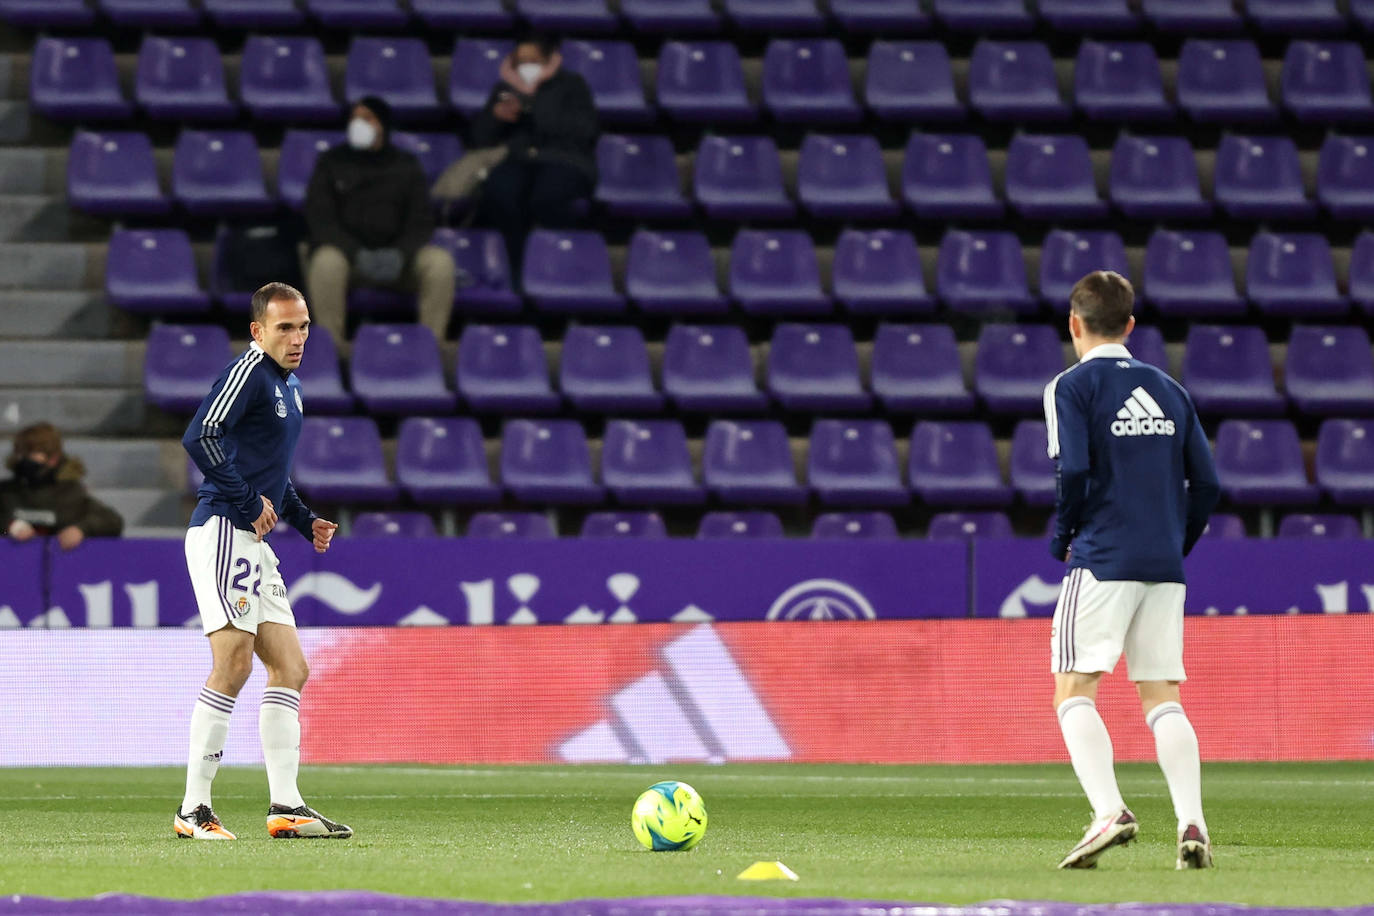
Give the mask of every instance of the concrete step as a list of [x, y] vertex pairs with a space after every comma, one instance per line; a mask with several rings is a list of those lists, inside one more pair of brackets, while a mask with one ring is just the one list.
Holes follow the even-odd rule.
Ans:
[[37, 242], [0, 242], [0, 289], [23, 290], [78, 290], [103, 288], [103, 274], [105, 258], [105, 246], [81, 243]]
[[124, 538], [160, 539], [184, 541], [186, 535], [187, 527], [185, 523], [173, 526], [153, 525], [126, 525], [123, 532]]
[[72, 238], [71, 213], [64, 197], [42, 194], [0, 194], [0, 242], [66, 241]]
[[156, 439], [92, 438], [72, 436], [64, 438], [64, 451], [82, 460], [87, 470], [86, 479], [88, 486], [106, 488], [156, 488], [182, 493], [186, 486], [186, 453], [177, 439]]
[[107, 504], [120, 514], [127, 526], [185, 527], [190, 515], [190, 501], [179, 493], [161, 488], [143, 487], [93, 488], [89, 490], [95, 498]]
[[43, 290], [0, 290], [0, 327], [7, 338], [102, 338], [144, 338], [147, 334], [147, 322], [107, 306], [101, 293], [94, 290], [60, 291]]
[[33, 193], [60, 194], [65, 192], [65, 175], [66, 147], [60, 150], [35, 147], [0, 148], [0, 193]]
[[0, 100], [0, 143], [19, 144], [31, 139], [32, 129], [29, 104], [27, 100], [14, 100]]
[[[135, 388], [73, 388], [59, 389], [0, 387], [0, 435], [12, 436], [19, 429], [41, 421], [53, 422], [66, 434], [136, 435], [157, 433], [152, 424], [153, 413], [144, 406], [142, 386]], [[164, 435], [171, 435], [173, 427], [168, 416], [159, 425]]]
[[141, 390], [143, 383], [143, 367], [146, 345], [143, 341], [43, 340], [0, 341], [0, 386], [19, 387], [92, 386], [127, 387]]

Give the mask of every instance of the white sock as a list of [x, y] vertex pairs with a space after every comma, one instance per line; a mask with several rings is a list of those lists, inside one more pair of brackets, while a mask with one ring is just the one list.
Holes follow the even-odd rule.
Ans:
[[1109, 734], [1093, 700], [1089, 697], [1077, 696], [1065, 700], [1058, 708], [1057, 713], [1066, 746], [1069, 752], [1074, 770], [1094, 810], [1094, 820], [1119, 811], [1124, 805], [1114, 773], [1113, 750]]
[[285, 805], [293, 809], [305, 804], [296, 786], [300, 755], [299, 692], [285, 687], [270, 687], [265, 690], [260, 708], [259, 725], [261, 741], [268, 778], [271, 803]]
[[203, 686], [192, 712], [185, 793], [180, 812], [189, 814], [199, 805], [211, 806], [211, 786], [220, 764], [235, 698]]
[[1180, 829], [1191, 823], [1197, 824], [1205, 834], [1206, 828], [1202, 807], [1199, 745], [1195, 732], [1181, 705], [1177, 702], [1169, 701], [1156, 706], [1146, 715], [1146, 722], [1154, 733], [1158, 760], [1165, 777], [1173, 802]]

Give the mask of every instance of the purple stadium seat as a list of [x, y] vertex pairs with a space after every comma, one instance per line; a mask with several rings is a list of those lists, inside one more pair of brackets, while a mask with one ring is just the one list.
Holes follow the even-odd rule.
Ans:
[[1048, 457], [1045, 425], [1043, 420], [1021, 420], [1015, 426], [1011, 444], [1010, 467], [1010, 479], [1012, 487], [1027, 505], [1038, 506], [1053, 506], [1056, 498], [1056, 462]]
[[1162, 31], [1187, 32], [1238, 32], [1245, 26], [1242, 16], [1231, 0], [1143, 0], [1142, 8], [1146, 18]]
[[[344, 99], [350, 104], [367, 95], [379, 96], [390, 104], [397, 119], [402, 121], [425, 120], [439, 117], [443, 112], [435, 90], [434, 75], [427, 47], [421, 38], [386, 38], [357, 36], [352, 39], [346, 62]], [[369, 5], [372, 0], [357, 0]]]
[[934, 14], [944, 25], [953, 30], [975, 32], [1027, 32], [1034, 26], [1034, 19], [1023, 0], [934, 0]]
[[795, 206], [785, 193], [778, 149], [772, 137], [712, 136], [703, 137], [696, 155], [694, 178], [694, 195], [709, 217], [724, 219], [784, 219], [795, 215]]
[[832, 283], [835, 296], [849, 313], [914, 316], [930, 314], [934, 309], [934, 302], [925, 289], [919, 254], [914, 237], [908, 231], [845, 229], [837, 240], [832, 268]]
[[1322, 422], [1318, 435], [1315, 462], [1316, 479], [1322, 490], [1338, 505], [1374, 505], [1374, 421], [1364, 420], [1330, 419]]
[[397, 481], [410, 499], [422, 505], [487, 504], [499, 501], [501, 493], [500, 487], [492, 483], [481, 428], [472, 418], [442, 418], [408, 417], [401, 422], [398, 432], [396, 458]]
[[1067, 314], [1069, 310], [1069, 295], [1074, 285], [1088, 273], [1097, 270], [1112, 270], [1128, 278], [1130, 274], [1125, 247], [1120, 235], [1114, 231], [1100, 230], [1074, 230], [1054, 229], [1047, 234], [1041, 248], [1038, 290], [1040, 298], [1058, 314]]
[[1374, 414], [1374, 355], [1368, 334], [1364, 328], [1335, 326], [1327, 327], [1296, 325], [1290, 333], [1284, 375], [1287, 394], [1302, 413], [1344, 416]]
[[902, 177], [902, 194], [907, 206], [921, 219], [990, 219], [1002, 216], [1005, 207], [994, 191], [987, 149], [982, 138], [973, 134], [925, 134], [913, 132], [906, 147]]
[[882, 119], [903, 122], [918, 120], [959, 120], [965, 116], [965, 107], [956, 94], [949, 54], [943, 44], [937, 41], [901, 42], [875, 40], [870, 48], [864, 92], [864, 100], [871, 111]]
[[119, 84], [115, 60], [109, 42], [102, 38], [64, 38], [42, 37], [34, 45], [30, 77], [30, 100], [35, 111], [51, 119], [84, 121], [129, 119], [134, 108], [124, 97]]
[[1107, 32], [1131, 32], [1139, 30], [1140, 18], [1128, 0], [1038, 0], [1038, 11], [1041, 18], [1058, 31]]
[[830, 314], [833, 302], [822, 291], [817, 257], [810, 235], [799, 229], [761, 230], [743, 229], [736, 234], [732, 247], [729, 276], [730, 295], [746, 313], [753, 315], [812, 316]]
[[542, 413], [556, 411], [561, 404], [561, 398], [551, 387], [548, 364], [539, 331], [534, 326], [522, 325], [500, 326], [469, 324], [464, 327], [460, 338], [456, 374], [457, 389], [467, 404], [476, 411], [502, 413]]
[[645, 313], [674, 315], [719, 314], [728, 310], [729, 302], [721, 293], [716, 277], [716, 269], [709, 244], [704, 234], [694, 231], [661, 232], [640, 229], [631, 238], [626, 265], [626, 291], [631, 300]]
[[506, 6], [504, 0], [410, 0], [410, 8], [428, 29], [452, 29], [460, 32], [472, 29], [507, 33], [515, 23], [515, 16]]
[[[1076, 104], [1090, 119], [1112, 121], [1163, 120], [1173, 117], [1174, 107], [1165, 97], [1159, 62], [1153, 46], [1147, 42], [1104, 42], [1085, 40], [1080, 46], [1074, 70]], [[1121, 0], [1123, 11], [1126, 4]]]
[[1252, 239], [1247, 266], [1247, 295], [1264, 314], [1303, 318], [1338, 317], [1349, 313], [1349, 301], [1338, 292], [1330, 244], [1321, 233], [1282, 233], [1260, 232]]
[[1374, 32], [1374, 0], [1350, 0], [1349, 8], [1352, 19], [1366, 32]]
[[1349, 274], [1349, 290], [1352, 300], [1366, 313], [1374, 315], [1374, 231], [1366, 230], [1357, 237], [1351, 250]]
[[1329, 135], [1321, 147], [1317, 175], [1317, 198], [1325, 209], [1337, 219], [1374, 219], [1374, 137], [1348, 137]]
[[887, 422], [873, 419], [853, 420], [821, 419], [812, 425], [808, 462], [807, 480], [822, 505], [859, 507], [904, 505], [910, 501], [910, 495], [902, 483], [897, 451], [891, 428]]
[[560, 389], [578, 411], [656, 411], [662, 408], [665, 399], [654, 387], [648, 352], [643, 334], [638, 327], [574, 325], [568, 328], [563, 340], [560, 364]]
[[621, 13], [636, 32], [655, 34], [663, 33], [672, 35], [710, 33], [717, 32], [721, 26], [721, 17], [713, 8], [710, 0], [620, 0]]
[[862, 111], [855, 98], [844, 48], [837, 39], [773, 39], [767, 45], [763, 60], [762, 92], [764, 105], [778, 122], [814, 124], [853, 123], [861, 119]]
[[1134, 358], [1154, 366], [1167, 374], [1171, 374], [1168, 357], [1162, 333], [1159, 328], [1137, 324], [1125, 343]]
[[499, 76], [501, 60], [513, 50], [513, 41], [502, 39], [459, 37], [455, 42], [450, 68], [449, 101], [466, 118], [470, 118], [483, 109]]
[[945, 324], [912, 325], [883, 323], [878, 326], [873, 343], [871, 375], [873, 390], [887, 411], [926, 414], [971, 414], [976, 402], [964, 383], [957, 344], [952, 328]]
[[99, 6], [106, 16], [117, 26], [147, 29], [176, 29], [193, 28], [201, 22], [201, 13], [187, 0], [99, 0]]
[[146, 134], [132, 132], [92, 132], [77, 130], [68, 156], [67, 197], [74, 209], [99, 216], [164, 215], [170, 211], [170, 202], [160, 189], [152, 146]]
[[186, 121], [220, 121], [233, 119], [238, 114], [238, 105], [228, 98], [223, 65], [214, 40], [207, 38], [146, 36], [139, 51], [134, 98], [150, 118]]
[[1371, 97], [1370, 78], [1360, 44], [1353, 41], [1291, 41], [1285, 54], [1281, 82], [1281, 94], [1284, 106], [1301, 121], [1322, 123], [1343, 122], [1363, 122], [1374, 118], [1374, 101]]
[[661, 539], [669, 537], [662, 517], [655, 512], [594, 512], [588, 514], [583, 521], [579, 536], [583, 538], [610, 538]]
[[1267, 341], [1262, 329], [1252, 326], [1223, 326], [1194, 324], [1188, 330], [1181, 377], [1200, 414], [1221, 414], [1276, 415], [1285, 412], [1286, 402], [1276, 389]]
[[[368, 31], [403, 30], [410, 18], [396, 0], [305, 0], [305, 5], [310, 14], [326, 28]], [[357, 98], [350, 94], [349, 98]]]
[[1046, 325], [985, 324], [980, 332], [975, 359], [974, 388], [989, 409], [995, 413], [1035, 413], [1043, 410], [1043, 391], [1046, 384], [1067, 367], [1058, 328]]
[[84, 0], [0, 0], [0, 19], [16, 26], [45, 29], [52, 28], [85, 28], [94, 24], [97, 11]]
[[295, 0], [202, 0], [202, 4], [216, 28], [233, 29], [295, 29], [305, 22], [305, 13], [296, 5]]
[[911, 487], [929, 505], [1005, 506], [1011, 502], [1013, 492], [1002, 480], [995, 443], [990, 430], [984, 423], [973, 421], [919, 421], [912, 432], [908, 475]]
[[1300, 440], [1292, 424], [1284, 420], [1247, 420], [1227, 419], [1219, 424], [1214, 448], [1217, 471], [1223, 493], [1232, 503], [1244, 505], [1260, 504], [1306, 505], [1318, 501], [1318, 488], [1307, 480]]
[[[1192, 38], [1185, 40], [1180, 50], [1177, 77], [1177, 93], [1180, 106], [1197, 122], [1266, 123], [1278, 118], [1278, 110], [1269, 96], [1262, 61], [1256, 44], [1247, 40], [1207, 40]], [[1183, 1], [1194, 6], [1192, 0]]]
[[814, 217], [841, 219], [884, 219], [898, 216], [899, 208], [890, 191], [881, 149], [876, 138], [870, 135], [832, 135], [808, 134], [802, 142], [798, 174], [798, 197], [803, 207]]
[[211, 300], [198, 281], [194, 254], [185, 231], [177, 229], [145, 230], [116, 229], [111, 236], [106, 264], [105, 291], [109, 304], [129, 312], [154, 315], [209, 311]]
[[214, 383], [217, 376], [233, 358], [228, 333], [218, 325], [190, 325], [156, 324], [149, 333], [144, 370], [144, 388], [147, 401], [164, 410], [181, 413], [194, 412]]
[[733, 512], [715, 511], [706, 513], [702, 516], [696, 535], [696, 539], [775, 538], [784, 538], [784, 531], [780, 520], [776, 514], [770, 512], [754, 510], [756, 511]]
[[612, 215], [637, 219], [685, 219], [691, 215], [692, 207], [683, 194], [672, 143], [668, 137], [659, 135], [627, 136], [603, 133], [598, 140], [596, 151], [598, 178], [595, 197]]
[[619, 18], [607, 8], [606, 0], [516, 0], [517, 13], [526, 20], [532, 28], [545, 31], [582, 33], [587, 32], [614, 32], [619, 26]]
[[866, 511], [862, 512], [829, 512], [819, 514], [813, 522], [811, 537], [819, 540], [858, 539], [896, 540], [900, 537], [895, 521], [889, 513], [882, 511]]
[[1230, 539], [1245, 538], [1247, 534], [1243, 519], [1237, 514], [1213, 513], [1204, 529], [1203, 536]]
[[862, 387], [858, 358], [852, 333], [847, 325], [780, 323], [774, 328], [767, 359], [767, 387], [783, 410], [824, 412], [862, 411], [871, 407], [871, 397]]
[[724, 11], [736, 28], [746, 31], [769, 32], [783, 31], [796, 32], [815, 32], [824, 28], [826, 21], [813, 0], [724, 0]]
[[560, 504], [598, 504], [604, 497], [603, 488], [594, 482], [586, 434], [580, 424], [572, 420], [521, 420], [508, 420], [503, 427], [501, 454], [501, 479], [508, 492], [521, 502]]
[[1106, 215], [1108, 208], [1097, 192], [1090, 152], [1085, 139], [1078, 135], [1038, 135], [1020, 134], [1013, 138], [1008, 149], [1006, 169], [1006, 191], [1008, 203], [1023, 216], [1032, 219], [1091, 219]]
[[267, 194], [262, 166], [254, 136], [249, 131], [217, 131], [183, 130], [177, 139], [173, 157], [172, 180], [173, 197], [189, 214], [216, 216], [248, 215], [270, 213], [276, 208], [276, 201]]
[[1202, 197], [1197, 165], [1192, 148], [1186, 138], [1165, 136], [1130, 136], [1122, 133], [1113, 149], [1110, 176], [1110, 193], [1114, 206], [1125, 215], [1135, 218], [1170, 218], [1189, 219], [1209, 216], [1212, 211], [1212, 204]]
[[1344, 31], [1348, 25], [1344, 15], [1338, 8], [1336, 0], [1246, 0], [1246, 14], [1262, 31], [1284, 34], [1294, 33], [1315, 34], [1338, 33]]
[[768, 398], [756, 386], [754, 361], [743, 329], [736, 326], [680, 325], [671, 326], [666, 339], [663, 360], [663, 389], [678, 408], [685, 411], [758, 411], [767, 406]]
[[1221, 140], [1217, 153], [1214, 183], [1216, 201], [1229, 216], [1244, 219], [1304, 219], [1316, 215], [1316, 205], [1305, 193], [1297, 148], [1293, 139], [1287, 136], [1265, 137], [1226, 135]]
[[1010, 521], [1004, 512], [949, 512], [937, 513], [931, 517], [926, 538], [934, 540], [964, 540], [977, 537], [988, 538], [1009, 538], [1014, 534]]
[[465, 535], [470, 538], [495, 539], [513, 539], [536, 540], [553, 539], [557, 536], [547, 515], [535, 512], [483, 512], [474, 514], [470, 519]]
[[377, 414], [448, 413], [456, 407], [456, 396], [445, 384], [438, 343], [430, 329], [420, 324], [363, 324], [354, 336], [350, 372], [353, 392], [360, 398], [367, 412]]
[[638, 58], [633, 45], [625, 41], [602, 41], [570, 40], [563, 42], [561, 49], [565, 66], [585, 79], [592, 93], [598, 117], [605, 122], [618, 123], [646, 123], [655, 119], [655, 110], [646, 100]]
[[1231, 317], [1243, 315], [1247, 309], [1246, 301], [1238, 294], [1228, 246], [1222, 233], [1197, 231], [1184, 232], [1156, 229], [1147, 243], [1144, 262], [1144, 300], [1166, 315], [1184, 317]]
[[657, 69], [656, 100], [660, 108], [674, 120], [693, 123], [752, 122], [757, 118], [757, 106], [750, 101], [745, 84], [741, 59], [734, 45], [725, 41], [668, 41], [662, 46]]
[[1052, 58], [1046, 44], [1034, 41], [1005, 42], [980, 39], [975, 45], [970, 59], [969, 90], [971, 104], [983, 117], [996, 121], [1039, 121], [1067, 119], [1072, 112], [1061, 96]]
[[353, 519], [349, 537], [364, 538], [401, 537], [410, 538], [428, 538], [437, 535], [433, 520], [427, 513], [415, 511], [393, 512], [372, 511], [360, 513]]
[[342, 110], [332, 93], [324, 50], [318, 39], [312, 36], [278, 37], [250, 36], [245, 41], [240, 72], [240, 98], [254, 118], [260, 120], [297, 122], [338, 120]]
[[1026, 314], [1036, 311], [1036, 300], [1029, 294], [1025, 265], [1019, 240], [1015, 234], [1008, 231], [971, 232], [951, 229], [946, 232], [941, 242], [937, 263], [937, 289], [940, 299], [955, 312], [978, 314], [1013, 313]]
[[608, 250], [604, 239], [598, 232], [537, 229], [528, 236], [524, 253], [522, 286], [525, 292], [541, 311], [565, 313], [619, 313], [625, 310], [625, 300], [614, 289]]
[[419, 161], [427, 179], [432, 183], [451, 164], [462, 156], [463, 150], [461, 141], [456, 134], [450, 131], [426, 132], [410, 132], [397, 130], [393, 133], [391, 139], [395, 146], [415, 156]]
[[304, 356], [300, 365], [294, 372], [302, 384], [304, 402], [310, 414], [334, 415], [351, 413], [355, 405], [355, 397], [344, 388], [339, 355], [336, 344], [330, 331], [322, 325], [313, 325], [311, 329]]
[[672, 420], [611, 420], [606, 423], [602, 453], [602, 480], [615, 500], [623, 505], [699, 504], [705, 500], [705, 489], [695, 481], [686, 435], [681, 424]]
[[785, 505], [802, 504], [807, 501], [807, 490], [797, 482], [788, 436], [781, 422], [773, 420], [713, 420], [708, 427], [703, 456], [703, 476], [708, 492], [723, 502], [733, 504]]
[[460, 273], [460, 280], [455, 299], [456, 306], [464, 313], [503, 314], [518, 312], [522, 309], [521, 297], [512, 287], [509, 262], [502, 235], [494, 230], [458, 230], [440, 227], [431, 239], [431, 243], [442, 247], [450, 252]]
[[312, 130], [288, 129], [283, 136], [277, 173], [278, 183], [278, 195], [284, 204], [297, 212], [302, 209], [308, 184], [318, 156], [327, 149], [345, 142], [345, 135], [339, 130]]
[[926, 31], [931, 25], [931, 15], [923, 8], [919, 0], [829, 0], [830, 13], [846, 31], [851, 33], [896, 34]]
[[1285, 516], [1281, 521], [1276, 533], [1277, 538], [1326, 538], [1337, 539], [1362, 538], [1362, 532], [1359, 520], [1347, 514], [1319, 514], [1299, 513]]
[[387, 476], [381, 438], [375, 423], [370, 417], [345, 417], [325, 418], [308, 416], [304, 418], [292, 473], [292, 481], [305, 499], [326, 503], [388, 503], [397, 501], [400, 489]]

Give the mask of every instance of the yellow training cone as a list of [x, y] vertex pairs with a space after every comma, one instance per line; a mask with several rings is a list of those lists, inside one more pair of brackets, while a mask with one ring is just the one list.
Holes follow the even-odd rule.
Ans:
[[795, 881], [799, 879], [797, 874], [780, 861], [759, 861], [751, 865], [736, 877], [740, 880], [775, 880], [782, 879]]

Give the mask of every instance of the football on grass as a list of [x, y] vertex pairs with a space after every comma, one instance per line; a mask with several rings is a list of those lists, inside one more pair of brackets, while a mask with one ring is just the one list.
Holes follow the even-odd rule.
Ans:
[[632, 811], [632, 830], [642, 846], [654, 851], [670, 851], [691, 849], [700, 841], [707, 829], [707, 813], [701, 796], [688, 784], [671, 780], [654, 784], [637, 798]]

